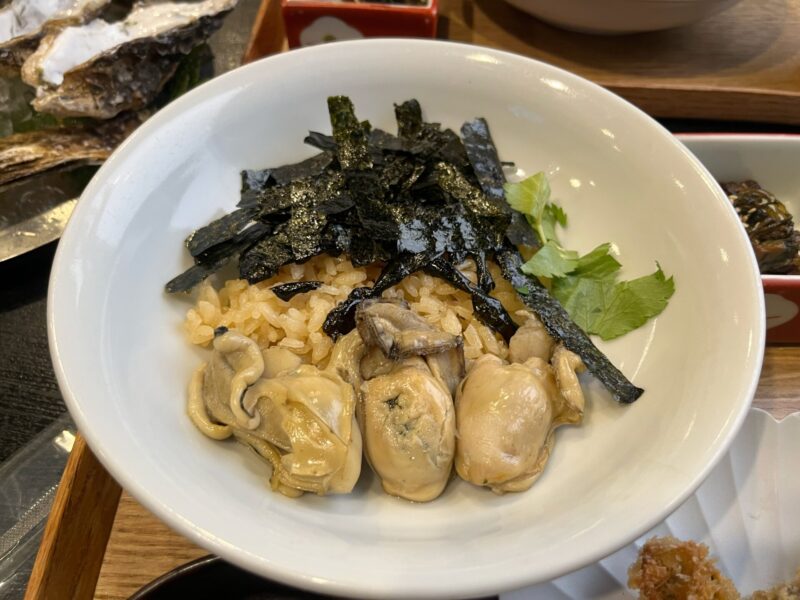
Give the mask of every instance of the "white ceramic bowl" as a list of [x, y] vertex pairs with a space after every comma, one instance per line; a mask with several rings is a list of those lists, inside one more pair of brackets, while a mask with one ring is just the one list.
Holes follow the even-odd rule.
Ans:
[[[664, 518], [694, 490], [725, 451], [744, 418], [758, 378], [764, 337], [763, 298], [755, 262], [737, 217], [706, 169], [669, 133], [633, 106], [595, 85], [559, 69], [518, 56], [472, 46], [429, 41], [369, 40], [327, 45], [278, 55], [226, 74], [185, 95], [152, 118], [115, 152], [89, 184], [61, 241], [54, 264], [48, 306], [52, 358], [68, 407], [95, 454], [130, 493], [178, 532], [236, 564], [284, 582], [329, 593], [373, 597], [445, 597], [486, 595], [549, 579], [592, 562], [626, 544]], [[327, 131], [326, 96], [350, 94], [362, 119], [393, 130], [393, 102], [418, 97], [428, 118], [454, 128], [477, 115], [487, 118], [503, 159], [550, 174], [554, 194], [570, 215], [566, 246], [584, 251], [611, 240], [620, 250], [627, 278], [651, 272], [657, 259], [678, 285], [667, 311], [638, 331], [599, 347], [646, 392], [634, 406], [618, 406], [591, 381], [584, 427], [559, 430], [555, 451], [543, 476], [529, 492], [500, 496], [455, 480], [435, 503], [417, 505], [386, 496], [367, 471], [352, 496], [289, 499], [267, 490], [265, 464], [234, 443], [213, 442], [196, 431], [184, 412], [189, 374], [207, 354], [189, 347], [180, 329], [189, 301], [164, 295], [163, 284], [189, 264], [182, 242], [188, 233], [237, 203], [240, 169], [283, 164], [312, 154], [301, 142], [308, 129]]]
[[599, 34], [620, 34], [653, 31], [674, 28], [690, 24], [720, 12], [741, 0], [506, 0], [511, 4], [522, 10], [531, 14], [544, 21], [556, 26], [576, 31]]

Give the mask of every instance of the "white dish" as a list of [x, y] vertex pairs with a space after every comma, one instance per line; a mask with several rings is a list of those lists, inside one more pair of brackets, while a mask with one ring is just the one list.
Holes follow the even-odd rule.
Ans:
[[512, 5], [544, 21], [559, 27], [582, 32], [600, 34], [620, 34], [653, 31], [684, 26], [716, 14], [739, 2], [738, 0], [506, 0]]
[[639, 550], [646, 540], [653, 536], [671, 535], [684, 540], [695, 540], [708, 545], [721, 570], [732, 579], [742, 594], [768, 588], [793, 578], [800, 565], [800, 481], [795, 475], [800, 458], [800, 413], [795, 413], [778, 422], [762, 410], [753, 408], [727, 454], [696, 492], [676, 511], [661, 524], [627, 547], [596, 564], [551, 582], [502, 595], [500, 600], [607, 600], [637, 597], [627, 589], [627, 569], [635, 560]]
[[[706, 170], [667, 131], [631, 105], [599, 87], [559, 69], [518, 56], [472, 46], [429, 41], [366, 40], [293, 51], [238, 69], [194, 90], [153, 117], [120, 148], [91, 181], [61, 241], [54, 264], [48, 306], [52, 357], [68, 407], [92, 449], [125, 489], [181, 534], [240, 566], [290, 584], [336, 594], [373, 597], [447, 597], [485, 595], [549, 579], [589, 564], [625, 545], [668, 515], [695, 489], [726, 450], [744, 418], [756, 385], [764, 348], [763, 302], [757, 268], [738, 218]], [[288, 499], [267, 490], [265, 464], [237, 445], [213, 442], [196, 431], [185, 414], [184, 401], [189, 374], [206, 354], [190, 348], [180, 332], [188, 302], [163, 294], [163, 284], [189, 264], [181, 242], [187, 234], [238, 201], [239, 169], [283, 164], [312, 154], [301, 142], [308, 129], [327, 131], [326, 95], [350, 94], [360, 117], [393, 129], [393, 102], [418, 97], [428, 119], [456, 128], [475, 115], [487, 117], [502, 156], [530, 172], [544, 169], [571, 220], [564, 243], [583, 251], [612, 240], [621, 250], [627, 278], [652, 272], [656, 259], [677, 280], [677, 290], [664, 314], [636, 332], [601, 347], [620, 368], [648, 391], [634, 406], [619, 406], [592, 382], [584, 427], [559, 431], [556, 449], [544, 475], [530, 492], [500, 497], [456, 480], [435, 503], [415, 505], [386, 496], [367, 472], [351, 497]]]
[[747, 179], [754, 179], [777, 196], [792, 214], [800, 214], [800, 173], [796, 167], [800, 158], [800, 135], [764, 134], [698, 134], [678, 134], [678, 139], [702, 162], [715, 178], [721, 181], [731, 181]]
[[[793, 135], [723, 134], [686, 134], [677, 136], [700, 160], [719, 181], [730, 181], [753, 179], [783, 202], [797, 224], [800, 213], [800, 171], [796, 168], [800, 160], [800, 136]], [[800, 343], [800, 275], [762, 275], [766, 307], [767, 341], [778, 343]]]

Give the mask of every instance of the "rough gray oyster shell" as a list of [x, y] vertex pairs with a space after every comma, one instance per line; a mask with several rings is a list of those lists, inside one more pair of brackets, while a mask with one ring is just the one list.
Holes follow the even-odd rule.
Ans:
[[0, 69], [6, 72], [16, 71], [35, 50], [46, 29], [66, 25], [84, 23], [94, 18], [112, 0], [13, 0], [0, 9]]
[[196, 3], [163, 3], [136, 6], [126, 19], [112, 24], [100, 19], [79, 27], [68, 27], [58, 32], [46, 35], [38, 48], [25, 62], [22, 68], [22, 79], [38, 91], [32, 106], [38, 111], [62, 117], [90, 117], [107, 120], [126, 110], [140, 110], [154, 99], [174, 73], [182, 57], [207, 39], [221, 24], [224, 17], [236, 4], [237, 0], [206, 0]]
[[127, 114], [94, 127], [78, 127], [34, 131], [15, 134], [0, 138], [0, 185], [59, 167], [100, 164], [104, 162], [115, 148], [147, 117], [146, 113], [131, 115]]

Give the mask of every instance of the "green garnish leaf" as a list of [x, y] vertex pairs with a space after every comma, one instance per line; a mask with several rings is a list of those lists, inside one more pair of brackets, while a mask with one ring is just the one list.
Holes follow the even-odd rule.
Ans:
[[537, 235], [542, 246], [551, 241], [557, 241], [556, 230], [557, 225], [564, 227], [567, 223], [567, 216], [561, 207], [550, 202], [551, 189], [548, 180], [542, 171], [517, 183], [506, 183], [504, 187], [507, 202], [515, 210], [524, 214], [528, 222]]
[[552, 215], [556, 222], [563, 227], [567, 227], [567, 216], [564, 210], [559, 206], [551, 203], [547, 205], [547, 209]]
[[660, 267], [650, 275], [628, 281], [614, 282], [613, 275], [597, 278], [573, 275], [553, 281], [552, 292], [570, 314], [577, 324], [588, 333], [597, 335], [606, 340], [614, 339], [641, 326], [649, 319], [662, 313], [675, 289], [673, 277], [667, 278]]
[[[558, 206], [549, 202], [543, 209], [538, 229], [535, 223], [531, 223], [532, 227], [538, 231], [542, 231], [540, 235], [544, 237], [545, 242], [556, 240], [556, 225], [561, 223], [562, 227], [566, 223], [564, 211]], [[529, 217], [529, 224], [531, 219]]]
[[551, 240], [538, 250], [534, 256], [521, 267], [522, 271], [533, 276], [550, 278], [563, 277], [574, 270], [578, 264], [579, 256], [577, 252], [562, 249], [555, 241]]
[[585, 278], [598, 279], [614, 278], [616, 272], [621, 268], [621, 264], [610, 254], [611, 245], [608, 242], [599, 246], [587, 254], [579, 258], [575, 269], [573, 275]]
[[667, 278], [660, 267], [650, 275], [629, 281], [616, 281], [621, 265], [611, 253], [611, 244], [602, 244], [584, 256], [579, 256], [577, 252], [564, 249], [557, 241], [556, 226], [567, 226], [567, 216], [563, 209], [550, 201], [551, 189], [544, 173], [540, 172], [518, 183], [507, 183], [504, 188], [508, 204], [514, 209], [524, 214], [539, 238], [542, 247], [520, 269], [530, 276], [550, 279], [551, 292], [580, 327], [590, 334], [598, 335], [605, 340], [613, 339], [641, 326], [649, 319], [661, 313], [674, 292], [673, 277]]
[[538, 221], [550, 197], [551, 191], [549, 183], [544, 173], [540, 172], [517, 183], [505, 183], [504, 188], [507, 202], [514, 209]]

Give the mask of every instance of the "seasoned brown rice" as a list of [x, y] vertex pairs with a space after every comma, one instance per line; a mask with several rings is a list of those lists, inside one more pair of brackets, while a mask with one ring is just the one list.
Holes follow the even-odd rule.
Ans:
[[[379, 273], [378, 266], [354, 267], [348, 258], [320, 255], [302, 264], [287, 265], [274, 277], [252, 285], [241, 279], [229, 280], [218, 291], [207, 281], [199, 287], [195, 306], [186, 313], [185, 329], [191, 343], [206, 346], [212, 341], [215, 328], [222, 326], [244, 333], [264, 347], [277, 345], [298, 354], [307, 362], [321, 366], [326, 364], [333, 342], [321, 329], [328, 313], [356, 287], [371, 286]], [[465, 357], [471, 360], [489, 352], [505, 358], [509, 350], [500, 336], [479, 321], [474, 314], [470, 296], [439, 279], [423, 273], [415, 273], [384, 293], [383, 297], [404, 298], [413, 310], [431, 323], [452, 334], [463, 336]], [[489, 264], [497, 288], [492, 292], [520, 324], [524, 321], [526, 312], [515, 290], [501, 275], [496, 265]], [[279, 299], [269, 288], [275, 285], [300, 280], [319, 280], [324, 284], [314, 291], [297, 295], [287, 302]], [[476, 278], [474, 262], [468, 261], [461, 266], [462, 272], [474, 282]]]

